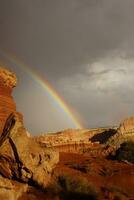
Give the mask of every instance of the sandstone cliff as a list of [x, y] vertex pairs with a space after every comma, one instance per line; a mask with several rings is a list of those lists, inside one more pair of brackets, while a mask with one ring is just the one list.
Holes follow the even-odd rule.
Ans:
[[13, 87], [15, 87], [17, 82], [17, 78], [16, 78], [15, 74], [14, 74], [6, 69], [1, 67], [0, 68], [0, 134], [2, 131], [7, 118], [9, 115], [11, 113], [16, 111], [16, 106], [14, 101], [12, 97], [12, 91]]
[[32, 140], [28, 135], [28, 133], [24, 126], [23, 121], [23, 116], [19, 113], [16, 112], [16, 107], [13, 99], [11, 95], [12, 91], [12, 88], [16, 86], [17, 79], [15, 75], [6, 69], [0, 67], [0, 174], [7, 178], [14, 179], [27, 183], [31, 182], [41, 187], [45, 188], [49, 181], [50, 180], [53, 169], [59, 160], [59, 153], [55, 151], [51, 148], [52, 149], [45, 148], [35, 141]]
[[109, 139], [106, 144], [110, 146], [112, 146], [116, 148], [117, 150], [123, 142], [126, 142], [132, 140], [130, 141], [134, 141], [134, 117], [130, 117], [125, 119], [120, 123], [118, 130], [117, 128], [117, 130], [116, 134]]
[[30, 137], [28, 137], [25, 129], [22, 122], [22, 118], [20, 118], [20, 114], [16, 113], [12, 116], [15, 117], [12, 119], [16, 122], [15, 123], [13, 127], [10, 131], [10, 134], [2, 144], [0, 147], [0, 173], [5, 177], [10, 178], [14, 178], [21, 181], [26, 182], [34, 182], [41, 187], [45, 188], [51, 177], [51, 173], [54, 167], [57, 163], [59, 160], [59, 156], [57, 152], [55, 152], [51, 149], [41, 147], [38, 143], [34, 142]]
[[[52, 147], [56, 150], [60, 152], [67, 152], [80, 153], [88, 151], [86, 150], [88, 149], [95, 148], [99, 146], [100, 146], [101, 141], [105, 139], [103, 138], [109, 138], [112, 134], [116, 132], [116, 128], [110, 129], [112, 128], [98, 128], [94, 129], [77, 129], [79, 130], [70, 129], [63, 131], [51, 134], [44, 134], [40, 136], [36, 137], [34, 137], [34, 140], [41, 144], [50, 148], [52, 148]], [[113, 132], [111, 131], [112, 129], [113, 131]]]
[[95, 155], [100, 155], [107, 156], [110, 152], [114, 152], [115, 150], [119, 148], [122, 143], [130, 140], [134, 140], [134, 118], [130, 117], [122, 121], [118, 127], [101, 128], [91, 129], [85, 129], [77, 130], [70, 129], [63, 131], [51, 134], [44, 134], [40, 136], [34, 138], [34, 141], [35, 140], [41, 144], [50, 148], [52, 147], [56, 150], [60, 152], [67, 152], [78, 153], [89, 152]]
[[130, 117], [128, 118], [127, 118], [121, 122], [119, 127], [118, 130], [121, 134], [124, 134], [131, 133], [133, 136], [134, 132], [134, 117]]

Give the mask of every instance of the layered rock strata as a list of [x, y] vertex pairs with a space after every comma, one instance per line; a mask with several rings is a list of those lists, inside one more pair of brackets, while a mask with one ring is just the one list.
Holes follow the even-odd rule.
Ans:
[[34, 184], [39, 186], [45, 188], [49, 182], [53, 169], [59, 160], [59, 153], [55, 151], [51, 148], [52, 149], [42, 147], [39, 143], [35, 141], [30, 137], [29, 137], [28, 133], [23, 124], [23, 116], [19, 113], [16, 112], [16, 108], [15, 104], [11, 95], [12, 88], [16, 86], [16, 76], [7, 70], [0, 67], [0, 90], [1, 94], [0, 103], [0, 125], [1, 123], [0, 130], [0, 174], [7, 178], [19, 180], [22, 182]]
[[[82, 153], [86, 151], [87, 149], [91, 148], [95, 148], [100, 145], [100, 138], [104, 139], [104, 132], [106, 136], [112, 129], [110, 128], [99, 128], [97, 129], [82, 129], [78, 130], [70, 129], [52, 134], [44, 134], [40, 136], [36, 137], [34, 137], [34, 140], [47, 147], [52, 148], [52, 147], [56, 150], [60, 152], [67, 152], [78, 153]], [[97, 139], [93, 141], [92, 138], [93, 138], [98, 135], [99, 135], [98, 140]], [[113, 130], [116, 131], [116, 128]]]
[[0, 135], [2, 131], [7, 118], [9, 115], [11, 113], [16, 111], [16, 106], [14, 101], [12, 97], [12, 89], [16, 86], [17, 80], [16, 75], [4, 68], [0, 67]]

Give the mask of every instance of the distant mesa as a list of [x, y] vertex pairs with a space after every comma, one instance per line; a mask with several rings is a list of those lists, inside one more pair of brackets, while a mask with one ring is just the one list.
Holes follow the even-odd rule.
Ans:
[[98, 149], [101, 145], [106, 147], [108, 146], [110, 147], [108, 151], [104, 152], [103, 151], [101, 152], [105, 155], [111, 151], [111, 150], [119, 148], [122, 143], [130, 140], [134, 140], [134, 118], [132, 117], [131, 117], [124, 120], [121, 123], [118, 127], [100, 128], [93, 129], [89, 129], [71, 130], [72, 129], [67, 130], [63, 130], [63, 131], [52, 134], [43, 134], [39, 136], [35, 137], [35, 138], [38, 142], [43, 144], [51, 148], [52, 147], [59, 151], [60, 152], [66, 152], [79, 153], [85, 151], [87, 151], [87, 149], [91, 149], [98, 147]]

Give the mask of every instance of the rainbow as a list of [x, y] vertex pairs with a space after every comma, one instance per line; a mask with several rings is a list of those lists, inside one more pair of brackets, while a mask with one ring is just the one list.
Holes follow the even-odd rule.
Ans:
[[6, 53], [2, 51], [1, 53], [0, 51], [0, 56], [1, 54], [3, 58], [4, 56], [4, 59], [16, 65], [21, 68], [32, 77], [32, 79], [42, 87], [52, 98], [60, 107], [62, 109], [69, 119], [71, 119], [72, 123], [74, 124], [75, 128], [77, 128], [81, 129], [82, 127], [82, 126], [79, 121], [78, 121], [69, 107], [65, 102], [63, 99], [50, 84], [47, 80], [47, 79], [43, 77], [34, 70], [30, 66], [23, 63], [15, 56], [8, 53]]

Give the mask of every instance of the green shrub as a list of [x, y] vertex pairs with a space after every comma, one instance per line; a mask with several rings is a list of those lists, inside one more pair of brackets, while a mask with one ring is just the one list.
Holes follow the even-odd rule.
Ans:
[[55, 181], [50, 183], [49, 184], [47, 187], [45, 191], [50, 194], [51, 193], [53, 195], [59, 194], [62, 190], [62, 189], [59, 183]]
[[116, 157], [116, 159], [121, 161], [122, 160], [126, 160], [130, 162], [134, 163], [134, 142], [130, 141], [123, 143], [120, 148], [116, 151], [115, 159]]
[[88, 199], [93, 200], [97, 200], [98, 198], [97, 192], [96, 191], [94, 187], [84, 178], [77, 177], [73, 177], [68, 175], [63, 175], [65, 176], [60, 176], [59, 179], [59, 183], [62, 188], [63, 188], [63, 192], [61, 196], [61, 199], [66, 199], [64, 200], [68, 199], [73, 200], [73, 199], [77, 200], [81, 199], [85, 200]]

